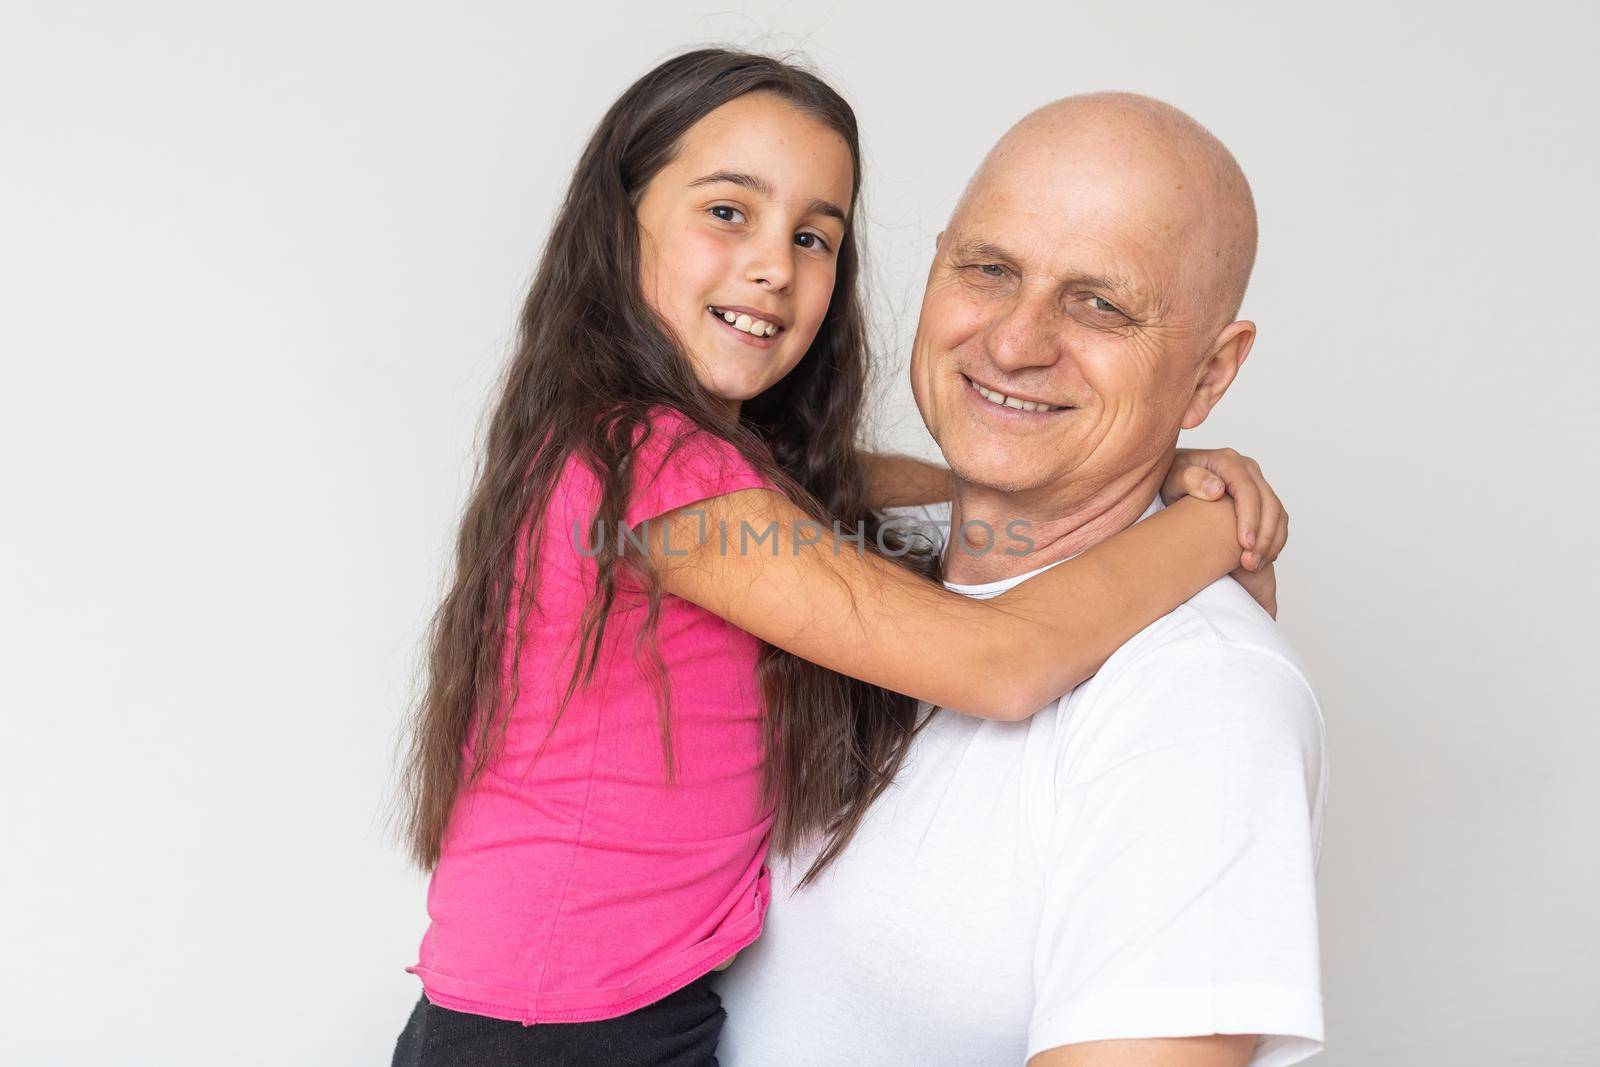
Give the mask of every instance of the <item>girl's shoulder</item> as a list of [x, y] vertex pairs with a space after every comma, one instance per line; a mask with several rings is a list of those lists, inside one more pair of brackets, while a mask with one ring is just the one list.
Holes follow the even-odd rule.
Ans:
[[659, 473], [662, 466], [679, 451], [689, 451], [693, 456], [713, 455], [718, 456], [739, 455], [737, 448], [717, 434], [698, 425], [686, 414], [668, 405], [656, 404], [647, 410], [645, 420], [635, 431], [636, 467], [641, 459], [647, 462], [651, 473]]
[[[680, 507], [743, 488], [779, 488], [726, 439], [700, 426], [677, 409], [658, 404], [647, 411], [646, 421], [636, 428], [624, 520], [629, 527]], [[601, 480], [589, 461], [576, 452], [566, 454], [552, 488], [547, 517], [565, 525], [575, 519], [586, 520], [594, 515], [601, 497]]]
[[633, 464], [634, 475], [626, 521], [631, 525], [688, 504], [745, 488], [778, 488], [728, 440], [699, 426], [676, 409], [659, 404], [648, 412], [648, 433], [638, 445]]

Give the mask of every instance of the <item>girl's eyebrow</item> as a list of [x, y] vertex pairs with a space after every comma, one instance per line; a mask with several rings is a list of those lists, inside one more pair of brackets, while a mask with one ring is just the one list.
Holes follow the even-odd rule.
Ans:
[[[751, 190], [770, 199], [776, 199], [775, 191], [770, 182], [758, 175], [742, 172], [718, 171], [695, 179], [688, 183], [690, 188], [720, 183], [734, 184]], [[830, 201], [815, 198], [808, 206], [808, 213], [834, 218], [842, 222], [848, 222], [846, 211]]]
[[769, 198], [775, 198], [775, 191], [771, 183], [758, 175], [743, 172], [725, 171], [718, 171], [693, 180], [689, 184], [690, 188], [719, 183], [728, 183], [742, 186]]

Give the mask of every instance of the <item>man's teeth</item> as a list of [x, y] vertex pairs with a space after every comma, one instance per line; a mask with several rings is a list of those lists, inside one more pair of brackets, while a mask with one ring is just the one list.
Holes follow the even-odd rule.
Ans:
[[779, 330], [775, 324], [753, 318], [747, 314], [737, 313], [712, 307], [710, 310], [741, 331], [760, 337], [771, 337]]
[[968, 379], [970, 385], [986, 399], [995, 404], [1015, 409], [1027, 411], [1051, 411], [1064, 410], [1063, 406], [1055, 406], [1018, 399], [988, 389], [974, 381]]

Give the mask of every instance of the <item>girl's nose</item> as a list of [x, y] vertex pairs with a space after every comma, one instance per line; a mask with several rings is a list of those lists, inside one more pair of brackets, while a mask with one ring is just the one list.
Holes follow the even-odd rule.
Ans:
[[793, 241], [786, 236], [781, 242], [771, 239], [762, 240], [753, 247], [751, 256], [747, 264], [747, 276], [749, 280], [771, 291], [780, 291], [786, 288], [793, 279]]

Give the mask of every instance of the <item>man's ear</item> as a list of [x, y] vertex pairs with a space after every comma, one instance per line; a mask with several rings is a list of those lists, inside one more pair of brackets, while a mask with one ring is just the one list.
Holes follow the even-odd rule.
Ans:
[[1200, 366], [1194, 388], [1181, 425], [1183, 429], [1192, 429], [1202, 424], [1233, 382], [1250, 351], [1256, 335], [1256, 326], [1252, 321], [1240, 320], [1229, 324], [1218, 336], [1210, 352]]

